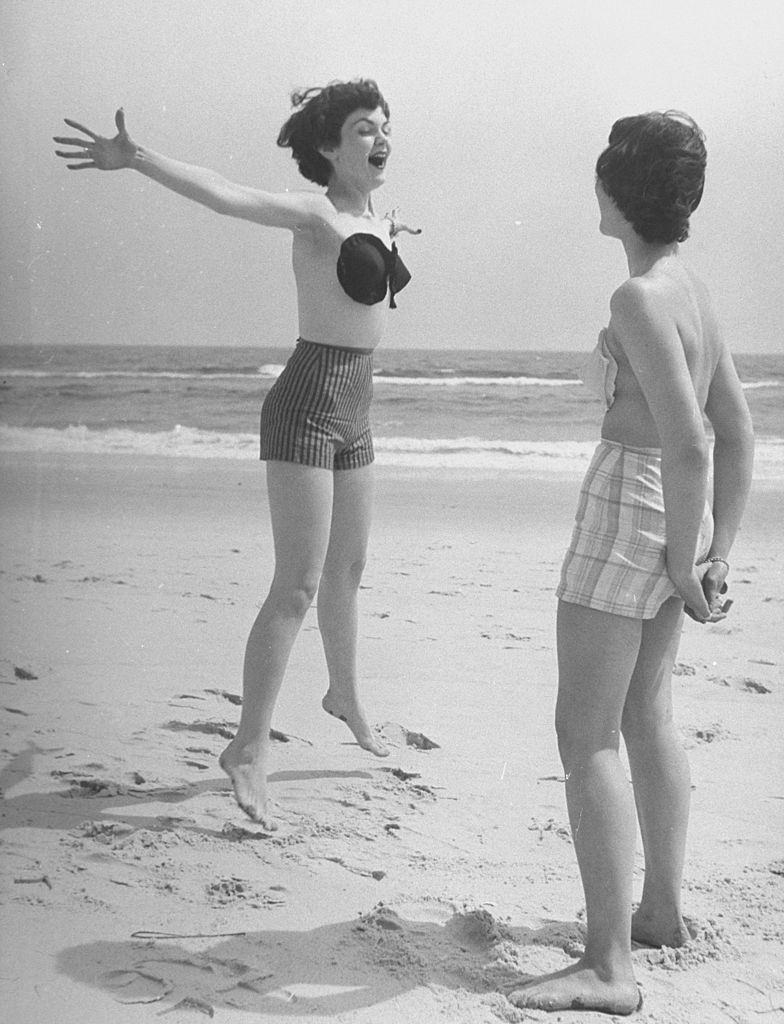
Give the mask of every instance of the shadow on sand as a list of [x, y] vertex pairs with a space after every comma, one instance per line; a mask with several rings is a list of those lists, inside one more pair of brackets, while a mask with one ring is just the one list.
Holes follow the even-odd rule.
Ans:
[[[172, 786], [117, 781], [94, 770], [64, 771], [53, 773], [61, 782], [63, 788], [46, 792], [30, 792], [7, 796], [5, 792], [31, 776], [33, 758], [42, 751], [32, 743], [11, 760], [0, 773], [0, 830], [24, 827], [58, 831], [76, 828], [87, 819], [108, 824], [129, 820], [135, 828], [146, 828], [152, 830], [171, 829], [173, 818], [180, 829], [207, 836], [221, 836], [221, 829], [198, 825], [187, 817], [177, 818], [177, 814], [163, 815], [158, 812], [148, 817], [138, 812], [146, 804], [182, 804], [204, 794], [225, 794], [228, 800], [232, 791], [231, 782], [222, 774], [218, 777]], [[372, 775], [365, 771], [309, 770], [272, 772], [269, 776], [269, 783], [331, 779], [371, 779]], [[234, 811], [233, 799], [228, 806]]]
[[139, 932], [125, 941], [84, 943], [67, 948], [58, 956], [58, 969], [76, 981], [99, 988], [121, 1003], [157, 1003], [163, 1013], [179, 1007], [198, 1010], [211, 1016], [216, 1009], [229, 1007], [277, 1019], [341, 1014], [390, 1001], [418, 987], [473, 993], [483, 1003], [511, 1009], [502, 992], [533, 972], [520, 966], [527, 958], [525, 947], [553, 947], [569, 952], [581, 941], [577, 925], [549, 921], [536, 928], [509, 928], [484, 909], [464, 911], [442, 907], [437, 916], [423, 903], [423, 914], [441, 920], [413, 920], [382, 904], [354, 921], [333, 923], [307, 931], [264, 930], [232, 934], [195, 936]]

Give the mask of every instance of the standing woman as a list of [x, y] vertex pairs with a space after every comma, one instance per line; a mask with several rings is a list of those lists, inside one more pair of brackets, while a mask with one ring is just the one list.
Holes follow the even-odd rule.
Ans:
[[242, 713], [238, 732], [219, 760], [232, 782], [238, 804], [251, 818], [275, 829], [268, 806], [267, 783], [271, 717], [292, 646], [306, 613], [318, 591], [318, 619], [329, 675], [329, 687], [322, 703], [324, 710], [345, 722], [361, 747], [382, 758], [389, 752], [373, 734], [359, 700], [356, 675], [357, 594], [365, 562], [371, 515], [373, 446], [368, 417], [372, 388], [372, 353], [382, 336], [389, 306], [411, 277], [397, 254], [393, 235], [408, 228], [391, 218], [376, 217], [371, 193], [383, 183], [390, 152], [389, 107], [372, 79], [333, 83], [292, 96], [295, 110], [281, 130], [277, 144], [290, 148], [303, 177], [327, 189], [323, 192], [272, 193], [234, 183], [209, 170], [170, 159], [133, 142], [126, 129], [123, 110], [116, 112], [117, 136], [105, 139], [72, 120], [65, 122], [86, 137], [57, 137], [57, 144], [78, 148], [57, 152], [71, 168], [134, 169], [175, 192], [220, 213], [292, 232], [300, 337], [286, 367], [266, 397], [261, 413], [261, 458], [266, 461], [268, 494], [275, 551], [275, 569], [270, 591], [252, 627], [245, 652]]
[[[741, 387], [705, 286], [681, 260], [678, 246], [688, 235], [689, 217], [702, 196], [706, 158], [703, 134], [688, 116], [668, 111], [617, 120], [596, 168], [601, 232], [623, 243], [631, 276], [612, 295], [610, 323], [601, 333], [586, 382], [594, 381], [606, 406], [600, 441], [582, 487], [573, 535], [560, 575], [557, 627], [559, 678], [556, 725], [572, 833], [586, 898], [587, 936], [584, 955], [575, 965], [527, 983], [509, 995], [517, 1006], [549, 1009], [585, 1008], [620, 1014], [633, 1012], [640, 1000], [631, 962], [631, 940], [650, 945], [680, 946], [689, 940], [679, 902], [690, 795], [689, 767], [672, 719], [671, 677], [685, 610], [700, 623], [723, 619], [722, 599], [730, 552], [749, 491], [753, 453], [751, 421]], [[644, 846], [645, 876], [640, 906], [632, 914], [632, 878], [635, 850], [635, 804]], [[702, 414], [706, 414], [714, 433], [712, 502], [707, 502], [709, 451]], [[631, 766], [633, 797], [618, 752], [622, 732]]]

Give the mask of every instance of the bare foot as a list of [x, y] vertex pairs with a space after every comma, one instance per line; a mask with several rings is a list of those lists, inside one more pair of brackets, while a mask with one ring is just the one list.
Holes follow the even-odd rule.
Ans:
[[642, 997], [633, 977], [610, 981], [603, 980], [595, 970], [586, 966], [581, 962], [560, 971], [537, 978], [508, 994], [509, 999], [516, 1007], [553, 1011], [575, 1009], [596, 1011], [620, 1015], [629, 1015], [642, 1006]]
[[634, 911], [632, 918], [631, 937], [634, 942], [643, 945], [655, 947], [679, 947], [688, 943], [692, 937], [686, 923], [679, 913], [653, 910], [649, 911], [642, 905]]
[[261, 824], [266, 830], [273, 831], [278, 828], [268, 811], [266, 759], [255, 758], [242, 749], [234, 747], [236, 741], [232, 741], [219, 758], [220, 766], [231, 780], [237, 804], [252, 820]]
[[385, 757], [389, 755], [389, 751], [383, 743], [376, 738], [372, 732], [361, 707], [357, 702], [349, 702], [337, 697], [329, 690], [322, 700], [322, 708], [331, 715], [346, 723], [353, 734], [359, 746], [379, 757]]

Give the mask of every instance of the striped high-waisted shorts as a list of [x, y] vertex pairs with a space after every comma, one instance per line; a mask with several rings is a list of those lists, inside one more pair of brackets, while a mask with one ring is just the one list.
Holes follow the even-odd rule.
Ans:
[[[666, 570], [665, 514], [661, 478], [661, 449], [631, 447], [602, 439], [597, 448], [582, 485], [571, 543], [565, 556], [556, 593], [561, 600], [628, 617], [647, 619], [655, 617], [664, 601], [678, 593]], [[695, 557], [697, 562], [708, 553], [712, 539], [713, 521], [710, 507], [706, 502]]]
[[260, 459], [286, 461], [326, 469], [344, 470], [360, 468], [373, 462], [374, 452], [369, 420], [369, 409], [372, 396], [372, 350], [342, 347], [299, 339], [284, 369], [264, 399], [260, 420]]

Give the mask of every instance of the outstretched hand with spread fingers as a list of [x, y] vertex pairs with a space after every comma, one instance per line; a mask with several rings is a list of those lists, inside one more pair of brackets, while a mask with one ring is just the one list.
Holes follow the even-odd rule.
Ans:
[[105, 170], [115, 170], [130, 166], [136, 151], [136, 146], [132, 141], [125, 127], [124, 110], [121, 108], [116, 111], [115, 120], [117, 135], [111, 139], [99, 135], [79, 123], [67, 118], [63, 119], [68, 126], [84, 134], [88, 138], [68, 137], [54, 137], [54, 141], [60, 145], [79, 148], [67, 152], [59, 150], [55, 151], [57, 156], [69, 161], [78, 161], [67, 164], [68, 169], [76, 170], [90, 168]]

